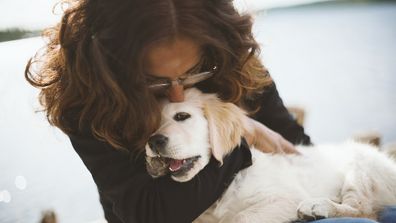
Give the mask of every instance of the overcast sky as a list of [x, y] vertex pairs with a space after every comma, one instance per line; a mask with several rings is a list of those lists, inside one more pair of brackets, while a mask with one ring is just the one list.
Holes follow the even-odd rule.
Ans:
[[[59, 0], [0, 0], [0, 29], [4, 29], [17, 27], [27, 29], [40, 29], [56, 23], [60, 18], [59, 9], [54, 11], [59, 13], [55, 16], [52, 12], [53, 7]], [[238, 8], [252, 10], [257, 10], [267, 8], [297, 4], [319, 1], [321, 0], [235, 0], [235, 4]]]

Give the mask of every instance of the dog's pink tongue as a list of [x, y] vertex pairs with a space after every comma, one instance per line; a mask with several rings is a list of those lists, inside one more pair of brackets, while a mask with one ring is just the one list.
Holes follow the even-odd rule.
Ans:
[[174, 172], [175, 171], [179, 170], [181, 167], [183, 163], [183, 160], [178, 160], [172, 159], [169, 164], [170, 164], [169, 167], [170, 171]]

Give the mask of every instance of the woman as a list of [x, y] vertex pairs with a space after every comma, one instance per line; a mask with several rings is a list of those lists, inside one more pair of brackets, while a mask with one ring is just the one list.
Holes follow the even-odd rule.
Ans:
[[[287, 112], [270, 77], [258, 59], [259, 48], [251, 33], [252, 23], [249, 15], [240, 15], [229, 0], [144, 0], [116, 0], [112, 1], [94, 0], [71, 1], [59, 25], [45, 32], [49, 40], [46, 53], [28, 62], [25, 78], [34, 86], [41, 88], [40, 100], [46, 111], [49, 122], [62, 130], [69, 136], [73, 146], [92, 175], [98, 189], [107, 222], [191, 222], [219, 198], [237, 172], [251, 164], [251, 155], [246, 142], [226, 158], [221, 168], [214, 160], [194, 179], [186, 183], [177, 183], [166, 177], [152, 179], [145, 170], [143, 148], [149, 136], [159, 126], [160, 112], [157, 102], [160, 97], [167, 97], [173, 102], [183, 101], [183, 89], [194, 86], [206, 92], [217, 92], [223, 100], [235, 103], [250, 111], [254, 119], [266, 125], [293, 143], [310, 144], [310, 139]], [[259, 139], [247, 138], [248, 144], [259, 144], [265, 152], [293, 152], [294, 148], [280, 136], [252, 119], [252, 123], [263, 136]], [[31, 73], [32, 65], [36, 60], [43, 63], [36, 75]]]

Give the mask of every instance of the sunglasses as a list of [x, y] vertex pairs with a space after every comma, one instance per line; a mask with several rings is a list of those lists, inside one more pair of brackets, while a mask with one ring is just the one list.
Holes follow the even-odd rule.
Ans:
[[[148, 80], [148, 88], [153, 92], [157, 94], [166, 92], [170, 87], [176, 85], [181, 85], [185, 87], [183, 88], [189, 88], [200, 82], [201, 82], [210, 78], [215, 74], [217, 70], [217, 66], [213, 66], [210, 70], [201, 72], [195, 72], [191, 71], [187, 74], [180, 77], [174, 80], [166, 79], [160, 79]], [[199, 70], [201, 66], [197, 66], [198, 68], [193, 70]]]

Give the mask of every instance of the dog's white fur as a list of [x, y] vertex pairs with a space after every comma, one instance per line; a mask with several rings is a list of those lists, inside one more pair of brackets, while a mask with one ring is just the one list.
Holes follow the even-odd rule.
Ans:
[[[215, 204], [196, 220], [196, 222], [255, 222], [280, 223], [287, 222], [308, 216], [338, 217], [343, 216], [375, 218], [377, 213], [386, 205], [396, 205], [396, 163], [384, 154], [368, 145], [351, 142], [340, 145], [330, 145], [309, 147], [297, 146], [301, 155], [267, 154], [252, 148], [253, 165], [239, 172], [224, 194]], [[182, 182], [190, 180], [208, 163], [211, 155], [221, 162], [223, 157], [240, 143], [240, 138], [249, 132], [244, 112], [233, 104], [221, 102], [215, 95], [203, 94], [195, 89], [191, 89], [186, 92], [186, 101], [181, 103], [165, 103], [163, 108], [161, 128], [156, 132], [169, 136], [169, 145], [164, 156], [181, 159], [199, 155], [201, 156], [192, 169], [180, 177], [173, 177], [174, 180]], [[186, 112], [191, 114], [191, 118], [181, 122], [174, 121], [173, 116], [178, 112]], [[146, 154], [153, 157], [157, 156], [146, 145]]]

